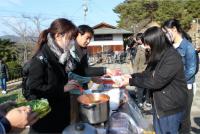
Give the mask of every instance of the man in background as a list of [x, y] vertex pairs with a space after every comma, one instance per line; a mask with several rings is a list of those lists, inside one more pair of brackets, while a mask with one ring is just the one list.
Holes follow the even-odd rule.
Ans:
[[7, 92], [7, 86], [6, 82], [8, 78], [8, 68], [6, 64], [4, 63], [3, 59], [0, 59], [0, 79], [2, 91], [2, 94], [6, 94]]

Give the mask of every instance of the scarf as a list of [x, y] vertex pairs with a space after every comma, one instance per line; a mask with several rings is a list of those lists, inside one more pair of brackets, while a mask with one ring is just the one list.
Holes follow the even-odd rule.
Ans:
[[47, 43], [51, 50], [59, 60], [59, 63], [64, 64], [65, 64], [70, 54], [69, 55], [69, 50], [65, 50], [65, 51], [57, 45], [50, 35], [48, 33], [48, 38], [47, 36], [48, 40], [48, 43]]
[[76, 49], [74, 43], [73, 46], [70, 48], [69, 53], [69, 57], [67, 61], [66, 68], [65, 66], [66, 72], [70, 72], [75, 70], [77, 67], [77, 62], [80, 62], [80, 60], [76, 52]]
[[70, 50], [70, 54], [73, 58], [75, 60], [78, 62], [80, 62], [80, 59], [76, 51], [76, 48], [74, 44]]
[[70, 49], [69, 52], [70, 50], [70, 59], [68, 60], [71, 60], [67, 63], [70, 63], [66, 66], [66, 70], [68, 71], [72, 71], [76, 69], [77, 67], [77, 63], [80, 63], [82, 58], [87, 54], [87, 48], [83, 48], [79, 46], [77, 42], [74, 42], [74, 43]]

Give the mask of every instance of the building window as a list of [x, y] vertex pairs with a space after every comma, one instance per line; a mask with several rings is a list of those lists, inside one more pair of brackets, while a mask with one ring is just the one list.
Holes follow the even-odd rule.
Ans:
[[94, 41], [100, 41], [113, 40], [113, 35], [111, 34], [106, 34], [104, 35], [94, 35]]

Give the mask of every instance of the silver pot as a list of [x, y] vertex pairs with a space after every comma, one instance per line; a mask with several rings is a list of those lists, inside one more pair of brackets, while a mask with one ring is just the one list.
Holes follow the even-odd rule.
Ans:
[[91, 124], [95, 124], [104, 122], [108, 120], [109, 116], [109, 110], [110, 112], [109, 105], [109, 96], [104, 94], [95, 93], [93, 94], [88, 94], [82, 95], [78, 97], [78, 101], [80, 104], [80, 108], [81, 118], [85, 121]]

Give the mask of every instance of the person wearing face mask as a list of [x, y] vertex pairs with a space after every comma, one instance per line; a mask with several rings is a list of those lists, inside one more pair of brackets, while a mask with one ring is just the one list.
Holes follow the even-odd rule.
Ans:
[[170, 20], [165, 21], [162, 27], [168, 37], [168, 38], [173, 44], [173, 46], [179, 53], [181, 55], [184, 66], [184, 70], [185, 76], [187, 82], [187, 86], [189, 94], [187, 106], [187, 109], [185, 113], [185, 117], [181, 125], [180, 133], [186, 134], [190, 133], [191, 125], [190, 117], [191, 109], [193, 98], [193, 92], [195, 80], [196, 66], [197, 66], [196, 61], [196, 55], [195, 50], [191, 42], [191, 39], [187, 33], [182, 29], [180, 24], [178, 20], [174, 19], [170, 19]]
[[179, 126], [184, 115], [185, 108], [187, 97], [188, 97], [187, 86], [184, 73], [184, 67], [182, 62], [181, 57], [178, 53], [173, 47], [165, 35], [161, 28], [157, 27], [151, 27], [144, 32], [142, 41], [144, 45], [150, 48], [151, 52], [148, 62], [147, 69], [140, 73], [135, 73], [131, 75], [121, 75], [122, 81], [120, 86], [124, 86], [128, 85], [135, 86], [146, 89], [151, 91], [153, 95], [152, 101], [153, 111], [153, 124], [156, 134], [177, 134], [178, 132]]
[[[32, 125], [30, 129], [30, 133], [61, 133], [66, 126], [70, 124], [70, 98], [69, 93], [64, 93], [64, 85], [68, 82], [65, 70], [65, 65], [67, 64], [69, 56], [69, 45], [71, 41], [77, 36], [77, 28], [71, 21], [64, 18], [60, 18], [53, 21], [48, 29], [45, 30], [40, 33], [38, 41], [35, 48], [35, 53], [32, 59], [31, 58], [29, 73], [28, 86], [30, 90], [31, 94], [35, 99], [44, 98], [48, 100], [51, 110], [47, 115], [40, 119], [33, 125]], [[41, 63], [41, 59], [46, 60], [46, 63]]]

